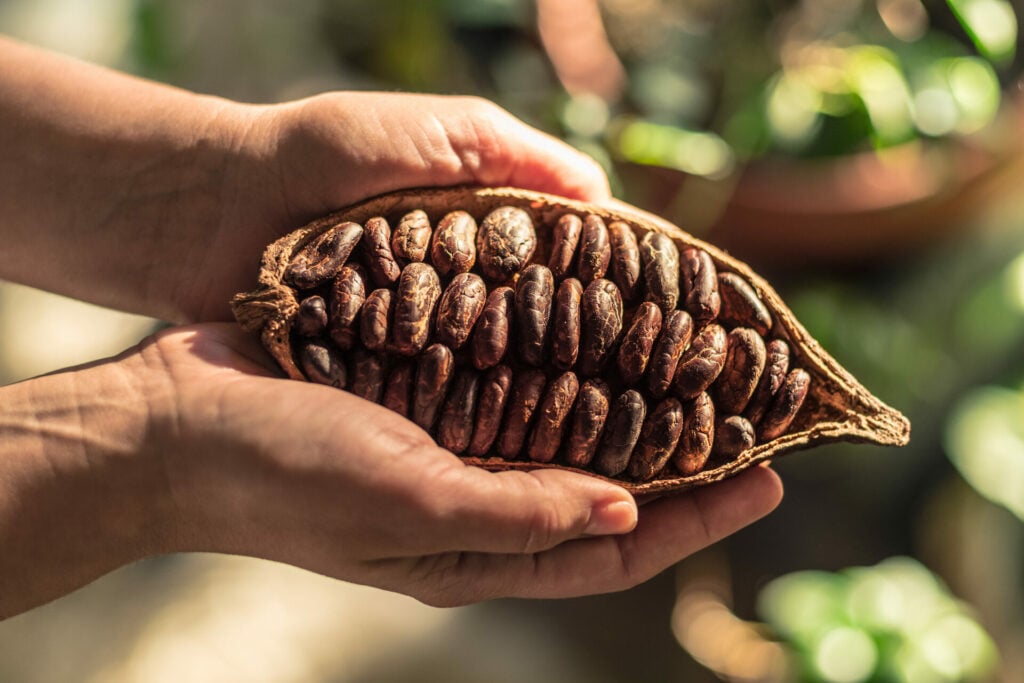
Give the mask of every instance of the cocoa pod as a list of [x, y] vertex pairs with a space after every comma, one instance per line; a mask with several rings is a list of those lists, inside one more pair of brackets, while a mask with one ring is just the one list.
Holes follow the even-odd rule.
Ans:
[[436, 339], [454, 350], [460, 349], [469, 337], [478, 318], [482, 312], [487, 298], [486, 286], [482, 278], [476, 274], [464, 272], [455, 276], [442, 294], [437, 310]]
[[286, 282], [300, 290], [311, 289], [319, 286], [330, 280], [346, 262], [353, 249], [362, 237], [363, 229], [360, 224], [346, 221], [336, 225], [317, 236], [299, 252], [288, 265], [283, 278]]
[[400, 263], [424, 262], [431, 239], [432, 231], [429, 219], [426, 213], [419, 208], [408, 213], [402, 217], [392, 233], [391, 249], [394, 256]]
[[453, 211], [442, 218], [435, 229], [431, 246], [431, 261], [441, 276], [445, 276], [470, 272], [476, 260], [476, 245], [477, 225], [475, 219], [465, 211]]
[[537, 246], [537, 237], [530, 214], [520, 208], [509, 206], [504, 206], [495, 209], [486, 215], [480, 225], [477, 236], [477, 255], [482, 270], [485, 277], [495, 283], [505, 283], [528, 264]]

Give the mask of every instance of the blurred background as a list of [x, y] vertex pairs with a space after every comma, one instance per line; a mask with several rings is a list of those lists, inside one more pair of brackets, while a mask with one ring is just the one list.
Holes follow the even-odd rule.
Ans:
[[[1024, 680], [1024, 232], [1021, 8], [1002, 0], [320, 0], [298, 3], [281, 0], [0, 0], [0, 33], [190, 89], [253, 102], [281, 101], [335, 88], [481, 94], [593, 155], [607, 168], [617, 194], [729, 249], [769, 278], [814, 336], [870, 389], [911, 417], [912, 445], [899, 450], [837, 444], [777, 461], [788, 491], [776, 513], [636, 589], [613, 595], [551, 602], [501, 601], [455, 610], [435, 610], [400, 596], [349, 585], [257, 560], [198, 554], [155, 558], [116, 572], [66, 598], [0, 624], [0, 680], [16, 682], [225, 681], [387, 683], [401, 681], [728, 681], [931, 682]], [[7, 382], [120, 351], [160, 324], [3, 283], [0, 292], [0, 380]]]

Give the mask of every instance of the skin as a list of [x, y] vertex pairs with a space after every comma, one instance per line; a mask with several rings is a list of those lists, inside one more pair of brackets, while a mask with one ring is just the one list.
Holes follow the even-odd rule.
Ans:
[[345, 580], [406, 593], [432, 605], [458, 605], [501, 596], [554, 598], [621, 590], [642, 582], [682, 558], [756, 520], [779, 504], [782, 486], [770, 470], [759, 467], [724, 483], [644, 505], [642, 510], [624, 489], [590, 477], [557, 471], [491, 473], [465, 466], [408, 419], [330, 387], [285, 381], [257, 342], [229, 321], [228, 297], [251, 287], [263, 245], [319, 214], [385, 191], [434, 184], [514, 185], [596, 202], [608, 201], [608, 182], [593, 162], [481, 99], [338, 92], [273, 106], [244, 105], [158, 85], [0, 39], [0, 277], [179, 324], [112, 358], [0, 388], [0, 619], [61, 596], [122, 565], [146, 556], [179, 551], [216, 551], [274, 559]]

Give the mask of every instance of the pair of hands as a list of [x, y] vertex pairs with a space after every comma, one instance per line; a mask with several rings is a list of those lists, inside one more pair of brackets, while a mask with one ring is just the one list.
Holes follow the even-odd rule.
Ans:
[[[594, 478], [558, 471], [489, 473], [465, 466], [412, 423], [380, 407], [331, 388], [284, 380], [255, 340], [230, 323], [229, 297], [252, 286], [260, 253], [268, 242], [318, 215], [392, 189], [449, 184], [514, 185], [599, 203], [609, 199], [607, 180], [594, 162], [480, 99], [381, 94], [331, 94], [282, 105], [256, 107], [203, 98], [78, 65], [92, 92], [117, 91], [142, 104], [119, 111], [110, 129], [90, 124], [90, 110], [69, 112], [56, 123], [23, 102], [14, 126], [20, 149], [49, 127], [71, 152], [114, 147], [108, 160], [89, 153], [70, 191], [76, 213], [58, 220], [23, 199], [33, 183], [0, 197], [12, 210], [19, 251], [0, 263], [1, 275], [98, 302], [192, 324], [163, 331], [116, 358], [3, 388], [0, 417], [12, 458], [0, 459], [0, 542], [0, 617], [33, 607], [139, 557], [173, 551], [200, 550], [236, 553], [278, 560], [338, 578], [406, 593], [433, 605], [455, 605], [501, 596], [562, 597], [626, 589], [769, 512], [781, 498], [780, 482], [768, 468], [755, 468], [727, 482], [638, 507], [625, 490]], [[31, 65], [52, 58], [0, 43]], [[26, 269], [23, 259], [40, 250], [48, 257], [42, 268]], [[32, 233], [34, 224], [60, 226], [69, 236]]]

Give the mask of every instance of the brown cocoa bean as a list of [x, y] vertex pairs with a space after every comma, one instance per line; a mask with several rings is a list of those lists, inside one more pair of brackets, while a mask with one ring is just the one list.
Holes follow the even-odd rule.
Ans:
[[619, 396], [611, 406], [594, 461], [596, 471], [608, 477], [616, 477], [626, 470], [632, 453], [639, 438], [646, 411], [646, 405], [643, 398], [636, 390], [630, 389]]
[[442, 344], [435, 343], [426, 348], [419, 357], [413, 396], [412, 421], [428, 432], [433, 428], [439, 410], [447, 393], [453, 375], [454, 365], [454, 358], [450, 349]]
[[401, 354], [411, 356], [420, 352], [429, 341], [437, 303], [441, 294], [441, 285], [436, 271], [429, 265], [413, 261], [405, 267], [399, 280], [397, 292], [393, 304], [394, 308], [391, 345], [394, 351]]
[[727, 347], [727, 332], [719, 325], [712, 323], [704, 327], [694, 339], [690, 347], [684, 353], [678, 364], [672, 387], [673, 393], [683, 399], [692, 399], [702, 392], [707, 390], [720, 374], [725, 362]]
[[353, 249], [360, 240], [364, 229], [358, 223], [344, 222], [317, 236], [295, 255], [284, 274], [284, 281], [300, 290], [312, 289], [329, 281], [346, 262]]
[[517, 282], [515, 292], [515, 322], [519, 356], [524, 362], [534, 366], [541, 366], [545, 359], [547, 334], [554, 292], [554, 280], [550, 270], [545, 266], [533, 263], [522, 272]]
[[781, 387], [771, 402], [759, 426], [758, 435], [761, 442], [771, 441], [785, 434], [804, 402], [809, 390], [811, 381], [810, 375], [803, 369], [798, 368], [789, 372]]
[[783, 339], [775, 339], [767, 344], [765, 368], [757, 387], [743, 414], [755, 427], [759, 425], [766, 411], [771, 400], [776, 394], [782, 385], [789, 370], [790, 353], [788, 344]]
[[500, 428], [512, 382], [512, 371], [507, 365], [498, 365], [486, 371], [479, 392], [479, 398], [475, 421], [475, 427], [468, 450], [468, 454], [475, 457], [482, 457], [491, 449]]
[[395, 259], [391, 249], [391, 230], [387, 221], [382, 217], [373, 217], [366, 221], [361, 243], [364, 260], [372, 280], [377, 287], [388, 287], [394, 285], [401, 273], [401, 268]]
[[482, 370], [497, 365], [505, 355], [508, 345], [513, 323], [514, 293], [511, 287], [503, 286], [491, 291], [476, 325], [472, 337], [472, 357], [475, 367]]
[[549, 383], [537, 410], [537, 415], [529, 438], [528, 451], [529, 458], [536, 462], [549, 462], [553, 460], [561, 444], [569, 416], [579, 391], [579, 383], [576, 375], [572, 371], [564, 373]]
[[726, 359], [721, 373], [711, 389], [718, 409], [727, 414], [741, 414], [746, 407], [758, 384], [766, 362], [766, 348], [762, 337], [750, 328], [738, 327], [728, 332]]
[[298, 335], [305, 337], [313, 337], [318, 335], [325, 329], [328, 322], [327, 307], [323, 298], [317, 295], [307, 297], [301, 301], [292, 328]]
[[584, 291], [582, 299], [582, 326], [579, 359], [579, 373], [585, 377], [593, 376], [601, 371], [614, 350], [622, 330], [623, 320], [623, 307], [618, 288], [610, 280], [598, 279], [591, 282]]
[[467, 449], [471, 441], [476, 407], [479, 376], [474, 369], [464, 368], [457, 371], [451, 389], [448, 393], [438, 426], [437, 441], [439, 445], [455, 454], [460, 454]]
[[484, 275], [488, 280], [497, 283], [505, 283], [528, 264], [537, 246], [537, 237], [530, 214], [518, 207], [504, 206], [491, 211], [481, 222], [477, 235], [477, 258]]
[[338, 273], [333, 282], [330, 296], [328, 332], [331, 338], [340, 349], [347, 350], [351, 348], [358, 337], [358, 321], [360, 311], [365, 301], [367, 274], [361, 265], [345, 265]]
[[431, 241], [432, 229], [428, 216], [424, 211], [417, 209], [406, 214], [401, 218], [392, 235], [391, 246], [394, 257], [400, 262], [405, 264], [424, 261]]
[[743, 452], [753, 447], [755, 442], [755, 432], [753, 427], [745, 417], [734, 415], [725, 418], [717, 423], [712, 451], [715, 457], [730, 460], [738, 456]]
[[575, 257], [582, 230], [582, 221], [576, 214], [565, 214], [560, 217], [553, 230], [553, 241], [551, 253], [548, 264], [549, 268], [556, 279], [561, 279], [570, 273]]
[[578, 279], [568, 278], [561, 282], [556, 294], [552, 326], [552, 353], [555, 366], [563, 370], [571, 369], [577, 361], [579, 349], [581, 325], [581, 303], [583, 288]]
[[684, 406], [684, 421], [683, 430], [678, 447], [672, 457], [676, 470], [686, 477], [695, 474], [703, 469], [712, 451], [715, 438], [715, 406], [707, 392], [702, 392]]
[[382, 359], [378, 355], [363, 349], [358, 348], [351, 352], [351, 379], [348, 390], [359, 397], [374, 403], [379, 403], [383, 392], [384, 371]]
[[656, 406], [647, 416], [643, 423], [638, 441], [629, 462], [628, 472], [630, 477], [637, 481], [649, 481], [660, 473], [676, 449], [684, 423], [683, 405], [676, 398], [667, 398]]
[[469, 338], [472, 330], [484, 308], [487, 296], [486, 286], [482, 278], [476, 274], [463, 272], [455, 276], [442, 294], [437, 311], [436, 337], [439, 342], [447, 345], [454, 350], [461, 348]]
[[577, 268], [577, 275], [582, 284], [586, 285], [596, 279], [603, 278], [607, 271], [611, 257], [611, 248], [609, 240], [608, 230], [602, 218], [593, 214], [587, 216], [584, 220], [579, 249]]
[[411, 361], [402, 361], [393, 368], [388, 376], [382, 400], [382, 405], [404, 417], [409, 418], [413, 392], [415, 368]]
[[580, 468], [588, 467], [596, 451], [607, 417], [610, 406], [610, 391], [607, 384], [599, 379], [589, 379], [580, 386], [573, 416], [570, 434], [565, 453], [566, 462], [572, 466]]
[[684, 306], [693, 318], [698, 328], [718, 317], [721, 307], [721, 298], [718, 291], [717, 269], [710, 255], [701, 249], [690, 247], [681, 252], [680, 265], [682, 285], [685, 292]]
[[501, 457], [510, 460], [515, 459], [521, 452], [529, 430], [530, 424], [546, 384], [546, 377], [543, 371], [536, 369], [527, 369], [517, 373], [513, 379], [511, 392], [507, 403], [505, 415], [498, 441], [498, 452]]
[[763, 337], [768, 335], [773, 323], [771, 315], [766, 306], [746, 280], [736, 273], [719, 273], [719, 291], [722, 303], [719, 317], [722, 323], [729, 326], [742, 326], [751, 327]]
[[434, 232], [431, 248], [431, 261], [441, 276], [470, 272], [476, 261], [476, 246], [477, 224], [474, 218], [466, 212], [460, 210], [449, 213], [442, 218]]
[[693, 332], [693, 322], [689, 313], [680, 309], [675, 309], [666, 314], [651, 356], [647, 378], [648, 389], [652, 397], [659, 399], [666, 395], [676, 374], [677, 368], [685, 350], [689, 346]]
[[627, 385], [635, 385], [640, 381], [647, 368], [655, 342], [661, 329], [662, 321], [661, 309], [652, 302], [643, 302], [636, 310], [629, 328], [622, 339], [617, 358], [620, 375]]
[[364, 347], [373, 351], [381, 351], [385, 349], [392, 315], [392, 290], [385, 288], [380, 288], [373, 291], [367, 296], [360, 313], [359, 322], [360, 337]]
[[665, 314], [676, 308], [679, 297], [679, 251], [669, 236], [653, 231], [647, 233], [640, 241], [639, 248], [645, 282], [647, 287], [647, 299], [657, 304]]
[[342, 389], [346, 387], [347, 370], [342, 358], [339, 354], [325, 343], [318, 341], [308, 341], [301, 346], [299, 354], [299, 364], [305, 375], [310, 381]]
[[632, 301], [638, 296], [641, 272], [641, 263], [638, 243], [635, 234], [629, 225], [621, 221], [613, 221], [608, 227], [611, 249], [611, 278], [618, 287], [624, 301]]

